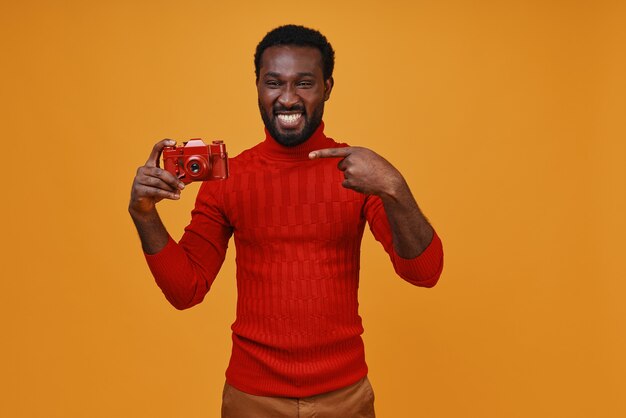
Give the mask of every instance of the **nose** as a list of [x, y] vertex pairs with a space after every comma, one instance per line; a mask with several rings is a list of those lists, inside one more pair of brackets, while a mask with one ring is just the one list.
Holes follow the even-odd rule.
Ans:
[[292, 86], [286, 85], [282, 90], [280, 95], [278, 98], [278, 103], [286, 108], [290, 108], [296, 104], [301, 100], [296, 93], [296, 89]]

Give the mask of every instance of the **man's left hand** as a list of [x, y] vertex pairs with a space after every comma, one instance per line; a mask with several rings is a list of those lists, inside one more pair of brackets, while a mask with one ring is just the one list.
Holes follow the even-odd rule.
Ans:
[[341, 148], [331, 148], [318, 150], [314, 151], [309, 154], [309, 159], [324, 158], [341, 158], [337, 166], [344, 174], [343, 187], [354, 190], [361, 193], [376, 195], [382, 197], [395, 197], [396, 193], [402, 188], [405, 183], [403, 178], [400, 173], [395, 167], [382, 157], [373, 151], [363, 147], [343, 147]]

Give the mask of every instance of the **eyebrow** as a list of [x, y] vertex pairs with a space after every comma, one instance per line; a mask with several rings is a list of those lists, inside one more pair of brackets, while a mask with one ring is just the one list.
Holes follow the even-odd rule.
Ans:
[[[268, 72], [264, 74], [264, 76], [265, 78], [269, 77], [280, 78], [281, 76], [281, 74], [276, 72]], [[304, 77], [308, 76], [310, 77], [314, 77], [314, 73], [310, 72], [300, 72], [296, 74], [300, 77]]]

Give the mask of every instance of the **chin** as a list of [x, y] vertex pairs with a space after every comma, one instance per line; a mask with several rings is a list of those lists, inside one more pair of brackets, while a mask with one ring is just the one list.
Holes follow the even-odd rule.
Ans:
[[305, 142], [309, 137], [304, 137], [300, 134], [287, 135], [283, 134], [277, 135], [272, 135], [277, 142], [282, 145], [288, 147], [293, 147], [301, 144]]
[[291, 147], [296, 146], [300, 144], [305, 142], [311, 135], [307, 133], [308, 129], [306, 124], [302, 129], [296, 130], [280, 130], [275, 122], [271, 125], [271, 129], [268, 128], [268, 130], [274, 139], [280, 144], [284, 146]]

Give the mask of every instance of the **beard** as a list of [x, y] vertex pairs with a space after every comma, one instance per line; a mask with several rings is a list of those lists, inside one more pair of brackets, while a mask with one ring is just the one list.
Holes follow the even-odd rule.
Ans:
[[[314, 110], [312, 115], [307, 114], [304, 106], [294, 106], [288, 109], [279, 105], [273, 106], [271, 116], [266, 113], [259, 99], [258, 104], [262, 119], [266, 128], [272, 137], [280, 144], [287, 147], [293, 147], [301, 144], [308, 140], [319, 126], [322, 120], [324, 105], [324, 101]], [[300, 111], [304, 120], [304, 127], [299, 131], [295, 130], [292, 132], [280, 132], [278, 128], [278, 123], [276, 113], [282, 111]]]

